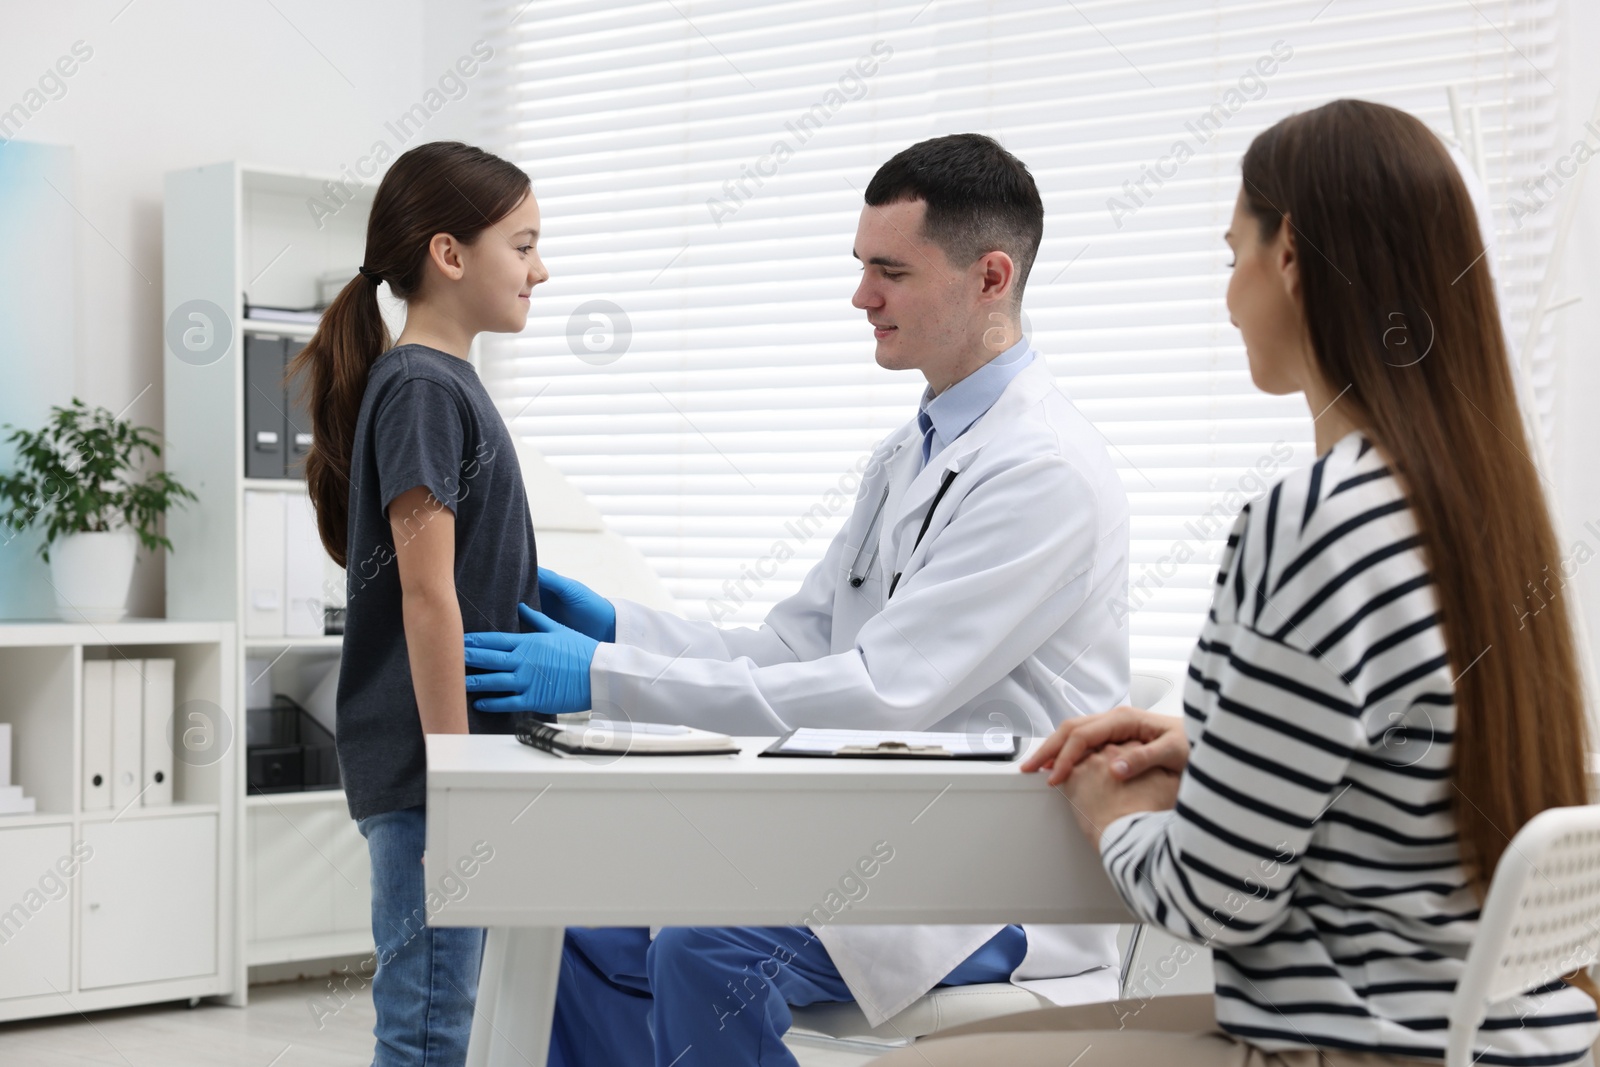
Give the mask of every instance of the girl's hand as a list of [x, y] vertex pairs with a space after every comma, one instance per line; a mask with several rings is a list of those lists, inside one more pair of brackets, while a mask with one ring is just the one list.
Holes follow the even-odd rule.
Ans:
[[1175, 806], [1182, 775], [1159, 765], [1129, 779], [1118, 776], [1112, 768], [1118, 761], [1128, 759], [1140, 746], [1136, 743], [1123, 745], [1112, 743], [1080, 760], [1074, 773], [1059, 790], [1071, 803], [1076, 821], [1089, 840], [1098, 848], [1104, 829], [1123, 816], [1139, 812], [1169, 810]]
[[1125, 706], [1099, 714], [1068, 719], [1023, 762], [1021, 769], [1027, 773], [1050, 767], [1048, 783], [1055, 786], [1066, 780], [1076, 766], [1093, 752], [1111, 744], [1120, 745], [1118, 755], [1112, 760], [1109, 770], [1118, 780], [1129, 780], [1152, 768], [1161, 768], [1180, 774], [1187, 765], [1189, 747], [1181, 718]]

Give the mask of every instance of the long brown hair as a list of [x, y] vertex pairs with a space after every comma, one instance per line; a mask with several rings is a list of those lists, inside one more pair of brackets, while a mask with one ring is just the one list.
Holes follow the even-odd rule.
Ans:
[[1276, 236], [1286, 214], [1295, 236], [1307, 329], [1319, 370], [1333, 391], [1348, 389], [1351, 416], [1386, 455], [1404, 481], [1430, 566], [1455, 679], [1454, 810], [1461, 856], [1480, 900], [1512, 835], [1546, 807], [1587, 804], [1583, 691], [1566, 600], [1559, 595], [1538, 608], [1525, 591], [1561, 564], [1558, 543], [1518, 408], [1483, 240], [1467, 188], [1446, 149], [1422, 122], [1396, 108], [1344, 99], [1284, 119], [1254, 139], [1242, 162], [1244, 197], [1266, 240]]
[[391, 338], [379, 311], [377, 287], [386, 282], [395, 297], [408, 301], [420, 291], [432, 236], [444, 232], [470, 244], [487, 228], [517, 207], [531, 188], [527, 174], [506, 160], [461, 142], [435, 142], [418, 146], [400, 155], [386, 172], [375, 194], [368, 220], [363, 269], [328, 306], [312, 339], [289, 366], [289, 378], [300, 378], [312, 422], [313, 444], [305, 459], [306, 476], [323, 546], [339, 565], [346, 565], [351, 463], [356, 425], [372, 364], [391, 347]]

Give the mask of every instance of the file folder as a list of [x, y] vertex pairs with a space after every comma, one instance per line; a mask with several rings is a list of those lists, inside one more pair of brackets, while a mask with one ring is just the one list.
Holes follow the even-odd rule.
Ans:
[[321, 636], [325, 630], [323, 583], [324, 574], [323, 557], [325, 553], [318, 531], [315, 513], [308, 495], [300, 493], [281, 493], [285, 497], [284, 578], [286, 613], [284, 633], [290, 636]]
[[[286, 478], [305, 480], [304, 460], [312, 445], [312, 426], [309, 408], [305, 401], [304, 392], [306, 383], [303, 379], [297, 382], [285, 382], [284, 390], [285, 400], [284, 408], [285, 418], [284, 439], [286, 446]], [[305, 346], [304, 342], [285, 338], [283, 342], [283, 367], [286, 375], [290, 363]]]
[[104, 660], [86, 660], [83, 665], [83, 726], [81, 806], [84, 812], [109, 810], [111, 806], [112, 700], [112, 663]]
[[283, 479], [286, 475], [285, 411], [283, 378], [285, 349], [283, 339], [275, 336], [246, 335], [244, 339], [245, 385], [245, 477]]
[[175, 660], [165, 659], [143, 659], [144, 677], [142, 708], [141, 804], [145, 807], [171, 805], [173, 798], [173, 766], [172, 721], [174, 705]]
[[142, 744], [143, 661], [121, 659], [112, 661], [111, 739], [111, 807], [120, 812], [138, 799], [142, 783]]
[[285, 543], [285, 493], [280, 491], [247, 490], [244, 495], [245, 611], [245, 637], [282, 637], [285, 633]]

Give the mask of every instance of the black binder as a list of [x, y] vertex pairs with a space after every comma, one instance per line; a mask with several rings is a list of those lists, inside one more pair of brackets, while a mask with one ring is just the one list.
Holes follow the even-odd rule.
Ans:
[[244, 339], [245, 385], [245, 474], [247, 478], [281, 479], [286, 477], [285, 410], [283, 381], [284, 367], [284, 341], [281, 337], [246, 335]]
[[286, 378], [289, 363], [305, 346], [305, 342], [273, 335], [249, 335], [245, 337], [245, 383], [246, 477], [266, 479], [305, 479], [304, 460], [312, 444], [310, 412], [303, 395], [303, 383], [289, 383]]
[[[304, 460], [312, 445], [312, 427], [309, 409], [303, 394], [305, 383], [303, 379], [297, 382], [286, 382], [285, 387], [286, 396], [284, 438], [286, 446], [286, 476], [303, 480], [305, 476]], [[305, 346], [305, 342], [293, 340], [284, 340], [284, 365], [286, 374], [288, 366]]]
[[[691, 730], [688, 735], [659, 735], [630, 730], [628, 723], [604, 724], [597, 727], [581, 724], [571, 727], [545, 722], [531, 715], [516, 717], [516, 737], [521, 743], [560, 756], [673, 756], [738, 754], [742, 749], [731, 737], [709, 731]], [[586, 734], [597, 733], [597, 743], [586, 743]]]

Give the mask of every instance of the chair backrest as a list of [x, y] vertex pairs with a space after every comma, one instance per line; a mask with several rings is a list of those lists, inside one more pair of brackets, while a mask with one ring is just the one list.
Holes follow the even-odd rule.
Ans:
[[1600, 960], [1600, 804], [1549, 809], [1532, 818], [1511, 841], [1496, 867], [1464, 972], [1452, 1000], [1446, 1067], [1468, 1067], [1472, 1062], [1472, 1043], [1489, 1007]]
[[1130, 675], [1129, 705], [1139, 708], [1173, 715], [1182, 714], [1182, 679], [1179, 674], [1170, 670], [1141, 665], [1133, 668]]

